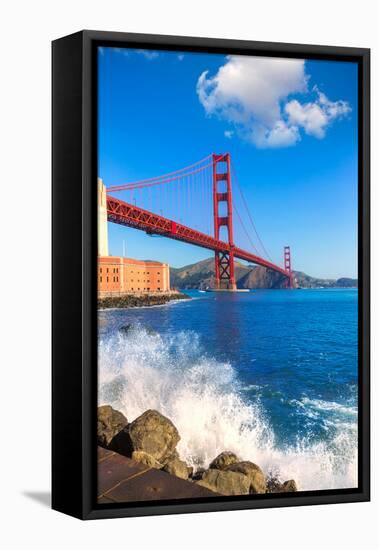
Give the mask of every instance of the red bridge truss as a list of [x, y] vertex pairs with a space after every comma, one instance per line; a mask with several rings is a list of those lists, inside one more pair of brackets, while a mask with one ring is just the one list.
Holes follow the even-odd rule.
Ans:
[[[204, 168], [212, 167], [213, 222], [214, 232], [213, 236], [131, 203], [124, 201], [109, 194], [110, 192], [128, 191], [132, 192], [136, 190], [168, 183], [181, 181], [184, 177], [189, 178], [205, 169], [196, 165], [189, 167], [190, 171], [179, 170], [158, 178], [154, 178], [120, 186], [108, 187], [107, 210], [108, 221], [144, 231], [149, 234], [156, 234], [211, 250], [215, 253], [215, 270], [216, 288], [235, 290], [234, 259], [236, 258], [259, 265], [276, 272], [286, 277], [288, 287], [293, 288], [290, 247], [286, 246], [284, 250], [284, 267], [277, 265], [271, 261], [253, 253], [238, 247], [234, 244], [233, 225], [233, 209], [230, 154], [226, 153], [221, 155], [214, 154], [210, 156], [211, 160]], [[221, 240], [220, 231], [223, 226], [227, 229], [227, 241]]]

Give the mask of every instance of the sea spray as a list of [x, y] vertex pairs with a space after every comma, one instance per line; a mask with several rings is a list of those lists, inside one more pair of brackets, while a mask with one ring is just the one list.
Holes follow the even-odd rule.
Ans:
[[[173, 421], [181, 436], [177, 451], [193, 467], [206, 467], [215, 456], [224, 450], [233, 451], [243, 459], [254, 461], [267, 473], [279, 476], [282, 480], [294, 478], [301, 490], [316, 490], [357, 486], [357, 443], [356, 422], [334, 424], [335, 435], [331, 441], [313, 441], [311, 436], [299, 437], [295, 445], [280, 448], [276, 442], [274, 433], [259, 397], [249, 402], [239, 382], [236, 371], [230, 363], [217, 361], [202, 348], [199, 337], [195, 332], [185, 331], [162, 335], [145, 330], [141, 325], [134, 325], [127, 334], [115, 333], [99, 338], [99, 404], [107, 403], [120, 410], [132, 420], [148, 409], [156, 409]], [[311, 413], [316, 408], [336, 407], [335, 403], [321, 402], [309, 403], [305, 397], [297, 408], [305, 407]]]

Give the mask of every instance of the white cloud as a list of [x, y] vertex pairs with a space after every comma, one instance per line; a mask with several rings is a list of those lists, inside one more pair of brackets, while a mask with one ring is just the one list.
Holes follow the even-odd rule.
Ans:
[[153, 50], [146, 50], [140, 49], [135, 51], [138, 52], [136, 53], [143, 55], [146, 59], [151, 60], [156, 59], [159, 55], [159, 53], [157, 51]]
[[291, 123], [303, 128], [307, 134], [321, 139], [325, 137], [326, 130], [329, 124], [336, 119], [341, 118], [352, 111], [348, 103], [340, 100], [335, 102], [331, 101], [322, 93], [316, 88], [315, 90], [318, 95], [316, 101], [301, 104], [296, 100], [289, 101], [285, 106], [285, 110]]
[[283, 120], [277, 120], [274, 125], [268, 129], [264, 127], [264, 132], [262, 131], [256, 132], [255, 140], [253, 135], [253, 140], [257, 146], [264, 148], [265, 147], [283, 147], [295, 145], [300, 139], [299, 129], [293, 125], [289, 125]]
[[225, 132], [224, 130], [224, 136], [229, 139], [233, 138], [234, 132], [230, 130], [226, 130]]
[[288, 98], [294, 94], [309, 94], [308, 87], [309, 76], [305, 73], [305, 60], [236, 56], [228, 56], [226, 62], [212, 78], [205, 70], [200, 76], [197, 83], [197, 94], [208, 116], [216, 115], [234, 125], [240, 135], [253, 143], [258, 147], [282, 147], [294, 145], [301, 139], [301, 129], [311, 136], [324, 137], [327, 126], [334, 120], [350, 112], [350, 107], [346, 102], [340, 101], [332, 102], [316, 88], [312, 91], [317, 93], [317, 101], [302, 104], [297, 100]]

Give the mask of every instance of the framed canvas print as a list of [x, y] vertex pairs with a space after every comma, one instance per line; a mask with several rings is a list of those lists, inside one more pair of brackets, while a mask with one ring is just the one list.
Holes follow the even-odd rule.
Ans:
[[363, 501], [369, 500], [369, 51], [364, 49], [85, 31], [53, 41], [53, 508], [83, 519]]

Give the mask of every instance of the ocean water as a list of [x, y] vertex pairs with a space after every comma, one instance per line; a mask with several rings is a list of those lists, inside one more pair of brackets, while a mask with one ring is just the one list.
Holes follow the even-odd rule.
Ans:
[[[205, 466], [222, 450], [232, 450], [243, 459], [255, 462], [268, 474], [276, 475], [283, 480], [294, 478], [301, 490], [314, 490], [357, 487], [357, 291], [349, 289], [314, 289], [310, 290], [258, 290], [247, 293], [226, 294], [190, 292], [192, 299], [159, 307], [99, 311], [99, 404], [110, 404], [124, 412], [130, 421], [149, 408], [157, 409], [173, 421], [182, 436], [177, 449], [186, 461], [196, 467]], [[125, 336], [118, 328], [129, 323], [133, 328]]]

